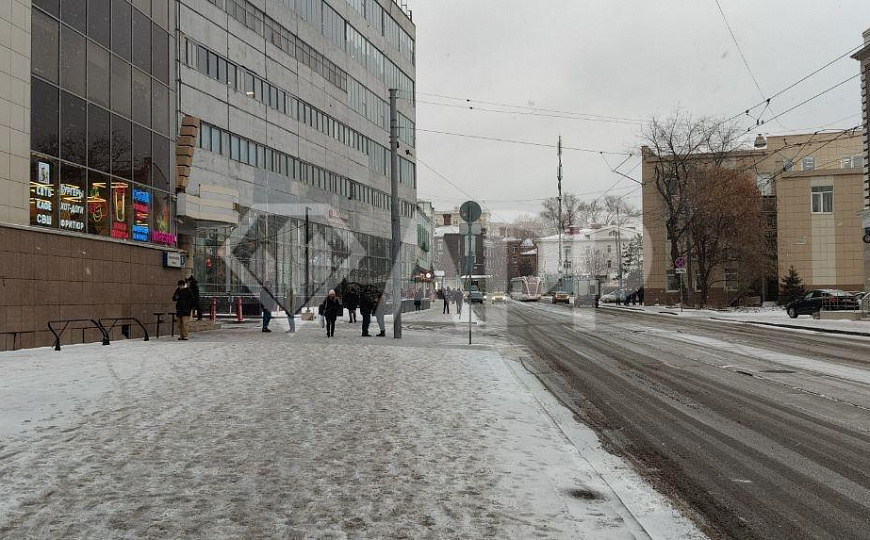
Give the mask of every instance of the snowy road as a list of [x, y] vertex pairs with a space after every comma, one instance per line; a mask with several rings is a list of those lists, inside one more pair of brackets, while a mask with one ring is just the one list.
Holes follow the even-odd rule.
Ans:
[[304, 326], [298, 334], [263, 334], [250, 327], [196, 335], [188, 343], [167, 340], [64, 347], [62, 352], [41, 350], [0, 354], [0, 538], [594, 538], [699, 537], [698, 531], [622, 462], [602, 450], [593, 433], [579, 424], [519, 364], [499, 354], [498, 340], [475, 347], [464, 346], [465, 332], [448, 323], [422, 323], [410, 317], [404, 340], [358, 338], [359, 326], [339, 323], [337, 338], [327, 343], [317, 325]]
[[663, 492], [672, 493], [698, 511], [714, 536], [741, 538], [865, 538], [870, 524], [870, 340], [626, 311], [579, 309], [546, 305], [509, 303], [507, 308], [486, 308], [487, 331], [500, 331], [526, 350], [527, 358], [541, 370], [543, 379], [567, 402], [576, 404], [578, 414], [600, 434], [610, 447], [632, 459]]

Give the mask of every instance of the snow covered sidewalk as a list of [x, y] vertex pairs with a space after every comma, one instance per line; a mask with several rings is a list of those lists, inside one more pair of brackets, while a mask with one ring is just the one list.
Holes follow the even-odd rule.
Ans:
[[[694, 528], [619, 461], [605, 455], [591, 434], [579, 425], [559, 429], [572, 419], [519, 365], [486, 346], [463, 346], [436, 331], [406, 331], [404, 340], [358, 337], [359, 326], [339, 321], [336, 338], [326, 341], [318, 324], [304, 324], [296, 334], [262, 334], [248, 326], [194, 335], [188, 343], [166, 340], [65, 347], [61, 353], [45, 349], [0, 354], [0, 537], [105, 538], [646, 538], [645, 526], [662, 538], [700, 536]], [[632, 497], [634, 517], [612, 487]]]

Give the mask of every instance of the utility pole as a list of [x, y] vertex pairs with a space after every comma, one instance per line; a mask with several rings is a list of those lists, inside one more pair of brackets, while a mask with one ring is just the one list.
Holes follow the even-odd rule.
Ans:
[[310, 284], [310, 234], [309, 215], [310, 207], [305, 207], [305, 225], [304, 229], [305, 237], [305, 307], [310, 308], [311, 293]]
[[558, 188], [558, 249], [559, 253], [558, 258], [558, 265], [559, 265], [557, 274], [558, 278], [558, 290], [562, 290], [563, 255], [562, 240], [563, 229], [562, 214], [562, 139], [559, 135], [557, 148], [558, 162], [557, 174]]
[[401, 244], [401, 221], [399, 191], [399, 165], [398, 148], [399, 144], [397, 102], [397, 89], [389, 89], [390, 105], [390, 140], [391, 162], [391, 219], [393, 271], [393, 326], [394, 338], [399, 340], [402, 336], [401, 321], [402, 297], [401, 293], [402, 279], [401, 273], [402, 267]]
[[619, 289], [622, 290], [623, 286], [623, 259], [621, 239], [620, 221], [619, 212], [619, 205], [622, 201], [618, 200], [616, 202], [616, 211], [617, 245], [618, 267], [618, 277]]

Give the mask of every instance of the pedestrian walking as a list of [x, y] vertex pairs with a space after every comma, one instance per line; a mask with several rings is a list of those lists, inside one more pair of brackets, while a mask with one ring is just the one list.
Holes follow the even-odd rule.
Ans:
[[457, 288], [454, 292], [454, 297], [456, 305], [457, 315], [461, 318], [464, 298], [463, 291]]
[[357, 322], [356, 311], [358, 307], [360, 307], [361, 300], [359, 292], [353, 287], [348, 287], [342, 299], [345, 308], [347, 308], [349, 317], [348, 322], [353, 323]]
[[422, 310], [423, 291], [422, 289], [417, 289], [414, 296], [414, 304], [415, 312], [418, 312]]
[[334, 337], [336, 319], [339, 317], [343, 310], [342, 304], [336, 296], [336, 291], [331, 289], [329, 292], [327, 297], [321, 305], [320, 310], [325, 320], [326, 329], [327, 333], [327, 337]]
[[190, 288], [193, 298], [193, 307], [196, 312], [198, 322], [202, 320], [202, 311], [200, 303], [200, 293], [198, 285], [198, 282], [192, 274], [188, 279], [187, 277], [188, 287]]
[[441, 290], [439, 294], [443, 300], [443, 309], [442, 314], [450, 314], [450, 302], [451, 292], [449, 287]]
[[266, 281], [262, 289], [261, 289], [259, 298], [262, 311], [262, 332], [272, 332], [268, 327], [272, 317], [272, 312], [277, 308], [277, 303], [273, 293], [271, 290], [272, 285], [270, 281]]
[[362, 318], [362, 337], [371, 337], [369, 331], [371, 320], [371, 316], [374, 309], [374, 301], [369, 291], [365, 289], [360, 296], [360, 300], [359, 307]]
[[191, 314], [193, 308], [194, 298], [192, 292], [188, 286], [188, 283], [184, 280], [177, 281], [177, 288], [174, 293], [172, 298], [176, 305], [176, 316], [178, 317], [180, 326], [180, 335], [179, 340], [188, 340]]
[[382, 293], [378, 290], [375, 309], [375, 314], [376, 320], [380, 330], [379, 334], [377, 334], [377, 337], [385, 337], [385, 332], [386, 328], [385, 323], [386, 301]]

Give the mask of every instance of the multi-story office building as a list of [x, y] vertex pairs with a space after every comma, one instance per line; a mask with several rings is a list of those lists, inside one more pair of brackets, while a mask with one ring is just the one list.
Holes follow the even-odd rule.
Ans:
[[861, 76], [861, 97], [863, 113], [864, 139], [864, 190], [863, 207], [861, 214], [863, 228], [865, 277], [864, 290], [870, 289], [870, 28], [863, 33], [864, 47], [852, 57], [860, 62]]
[[205, 294], [245, 294], [269, 280], [279, 292], [292, 287], [300, 294], [323, 294], [342, 280], [385, 284], [390, 276], [390, 210], [389, 89], [398, 88], [399, 164], [401, 211], [404, 229], [403, 276], [409, 279], [417, 259], [413, 222], [416, 206], [414, 118], [415, 28], [407, 13], [391, 0], [180, 0], [178, 7], [178, 110], [191, 126], [192, 148], [179, 149], [179, 154], [192, 154], [187, 184], [177, 203], [181, 239], [193, 238], [194, 271]]
[[[269, 279], [279, 294], [291, 287], [316, 294], [344, 279], [384, 283], [390, 273], [390, 212], [389, 89], [398, 88], [399, 166], [402, 225], [410, 230], [416, 206], [414, 118], [414, 25], [405, 11], [392, 0], [10, 0], [0, 14], [3, 30], [0, 51], [10, 61], [0, 63], [0, 262], [4, 302], [0, 312], [0, 347], [40, 345], [51, 339], [46, 325], [50, 319], [136, 317], [153, 328], [154, 312], [171, 311], [174, 281], [192, 271], [199, 279], [204, 294], [247, 295]], [[405, 234], [403, 275], [409, 276], [416, 261], [413, 234]]]

